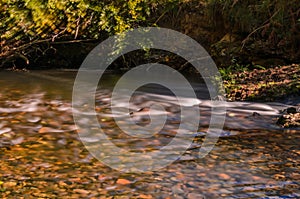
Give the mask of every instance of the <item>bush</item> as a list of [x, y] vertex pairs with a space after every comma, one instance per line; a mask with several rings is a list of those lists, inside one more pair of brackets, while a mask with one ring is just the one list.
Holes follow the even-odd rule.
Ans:
[[93, 39], [99, 40], [103, 39], [109, 35], [121, 32], [125, 30], [143, 25], [153, 25], [151, 20], [151, 14], [160, 8], [167, 9], [176, 4], [177, 0], [122, 0], [110, 1], [106, 0], [102, 1], [94, 0], [18, 0], [14, 1], [10, 0], [0, 0], [0, 31], [1, 47], [0, 58], [15, 57], [22, 57], [26, 60], [26, 54], [30, 53], [35, 44], [46, 42], [76, 40], [80, 39], [84, 40]]
[[225, 29], [230, 32], [245, 36], [244, 44], [251, 39], [258, 40], [263, 40], [274, 46], [283, 45], [288, 41], [292, 46], [296, 47], [298, 38], [300, 34], [300, 5], [298, 0], [291, 0], [289, 1], [283, 0], [214, 0], [208, 0], [209, 12], [214, 22], [219, 24], [222, 23]]

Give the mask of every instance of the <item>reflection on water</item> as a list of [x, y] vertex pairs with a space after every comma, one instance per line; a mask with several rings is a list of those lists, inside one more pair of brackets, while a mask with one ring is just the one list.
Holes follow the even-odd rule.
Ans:
[[[225, 128], [217, 144], [209, 154], [202, 159], [197, 158], [198, 151], [205, 136], [209, 120], [211, 104], [208, 100], [201, 100], [199, 108], [201, 115], [201, 126], [195, 136], [194, 142], [182, 157], [172, 164], [158, 171], [147, 172], [142, 174], [121, 173], [111, 169], [89, 155], [87, 151], [79, 140], [72, 117], [71, 98], [73, 79], [77, 73], [58, 71], [42, 71], [30, 73], [22, 73], [0, 72], [0, 84], [1, 88], [0, 99], [0, 195], [4, 197], [77, 198], [199, 198], [300, 198], [300, 184], [299, 163], [300, 149], [299, 145], [300, 137], [299, 129], [291, 130], [282, 130], [274, 125], [278, 110], [282, 108], [283, 104], [236, 103], [226, 103], [227, 108]], [[138, 139], [133, 139], [121, 133], [111, 117], [122, 117], [122, 113], [112, 115], [109, 109], [110, 90], [100, 90], [96, 95], [97, 114], [102, 127], [116, 144], [129, 150], [155, 150], [167, 143], [174, 137], [174, 130], [180, 121], [179, 112], [176, 103], [169, 96], [139, 93], [131, 102], [133, 115], [136, 122], [141, 124], [149, 122], [148, 111], [138, 111], [157, 101], [164, 102], [168, 115], [168, 121], [163, 132], [153, 138], [142, 141]], [[111, 79], [118, 79], [112, 75], [107, 80], [106, 86], [110, 89]], [[145, 162], [135, 164], [148, 164]]]

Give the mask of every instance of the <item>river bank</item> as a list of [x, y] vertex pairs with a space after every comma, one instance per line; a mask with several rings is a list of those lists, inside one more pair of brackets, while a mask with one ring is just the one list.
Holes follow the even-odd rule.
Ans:
[[278, 66], [274, 67], [265, 69], [257, 69], [249, 70], [246, 68], [236, 71], [227, 71], [223, 76], [223, 83], [226, 90], [226, 96], [229, 101], [245, 101], [243, 100], [251, 101], [255, 100], [262, 101], [274, 101], [283, 100], [288, 98], [292, 99], [294, 97], [299, 96], [300, 90], [300, 64], [290, 64], [292, 65]]
[[226, 92], [227, 101], [279, 101], [287, 103], [293, 105], [288, 109], [282, 109], [281, 112], [282, 115], [277, 120], [276, 124], [285, 128], [289, 128], [300, 127], [300, 64], [292, 64], [290, 65], [281, 66], [265, 69], [257, 69], [251, 70], [239, 71], [234, 72], [228, 71], [223, 75], [224, 77], [223, 85], [224, 85]]

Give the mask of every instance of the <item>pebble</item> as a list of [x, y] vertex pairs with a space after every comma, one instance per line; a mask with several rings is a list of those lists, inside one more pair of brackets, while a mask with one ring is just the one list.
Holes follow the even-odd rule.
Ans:
[[114, 190], [118, 187], [116, 186], [111, 186], [104, 188], [109, 191], [112, 190]]
[[0, 135], [3, 134], [10, 132], [12, 129], [7, 127], [6, 128], [0, 129]]
[[226, 180], [230, 179], [230, 176], [224, 173], [220, 173], [222, 174], [218, 174], [219, 177]]
[[42, 119], [39, 117], [31, 117], [33, 118], [28, 118], [27, 121], [31, 123], [36, 123], [40, 121]]
[[90, 191], [82, 189], [74, 189], [74, 192], [84, 195], [86, 195], [90, 193]]
[[17, 182], [9, 181], [7, 182], [5, 182], [1, 185], [5, 188], [15, 187], [17, 184]]
[[204, 198], [206, 197], [201, 194], [194, 193], [190, 193], [187, 195], [187, 199], [206, 199]]
[[172, 192], [175, 194], [182, 194], [185, 192], [179, 187], [181, 186], [176, 185], [172, 187]]
[[64, 130], [56, 129], [48, 127], [42, 127], [41, 129], [40, 127], [39, 133], [57, 133], [64, 132]]
[[116, 183], [122, 185], [127, 185], [132, 183], [128, 180], [126, 179], [118, 179]]
[[15, 139], [11, 140], [11, 142], [14, 146], [15, 145], [22, 143], [24, 141], [24, 137], [20, 136], [22, 137], [19, 137]]

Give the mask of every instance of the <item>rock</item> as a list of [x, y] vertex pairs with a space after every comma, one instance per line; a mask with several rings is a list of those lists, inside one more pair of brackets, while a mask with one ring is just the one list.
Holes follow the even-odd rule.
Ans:
[[15, 139], [11, 140], [11, 142], [14, 146], [15, 145], [22, 143], [24, 141], [24, 137], [20, 136], [22, 137], [19, 137]]
[[36, 123], [40, 121], [41, 119], [41, 117], [30, 117], [32, 118], [28, 118], [27, 121], [31, 123]]
[[184, 192], [179, 185], [176, 185], [172, 187], [172, 193], [177, 194], [184, 194]]
[[6, 128], [0, 129], [0, 135], [3, 134], [10, 132], [12, 129], [7, 127]]
[[290, 107], [282, 111], [283, 115], [280, 116], [277, 121], [276, 124], [281, 126], [285, 128], [291, 128], [300, 127], [300, 112], [296, 109], [298, 108], [292, 107]]
[[217, 175], [222, 179], [227, 180], [229, 180], [231, 177], [230, 176], [224, 173], [221, 173]]
[[260, 116], [260, 114], [256, 112], [253, 112], [252, 116], [255, 117]]
[[291, 107], [287, 108], [287, 113], [290, 114], [295, 114], [297, 111], [298, 110], [294, 107]]
[[285, 115], [283, 115], [279, 117], [276, 123], [278, 125], [284, 125], [284, 124], [286, 120], [284, 116]]
[[187, 198], [190, 199], [205, 199], [205, 196], [201, 194], [193, 193], [191, 193], [187, 195]]

